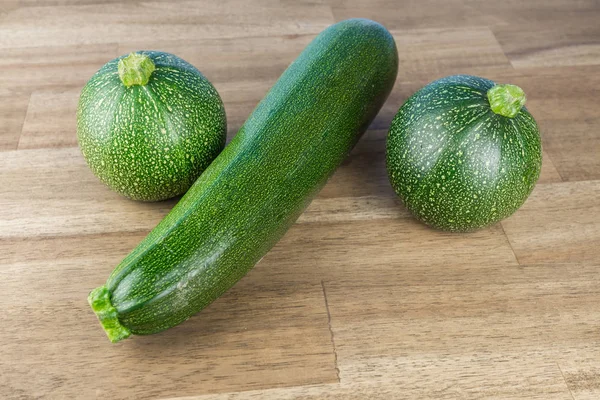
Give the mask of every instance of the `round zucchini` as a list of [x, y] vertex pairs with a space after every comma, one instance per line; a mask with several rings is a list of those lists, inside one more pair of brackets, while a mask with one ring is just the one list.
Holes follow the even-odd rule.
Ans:
[[82, 90], [77, 113], [77, 129], [79, 144], [85, 159], [95, 175], [115, 191], [133, 200], [152, 201], [162, 200], [184, 193], [225, 146], [226, 120], [223, 104], [216, 90], [206, 78], [193, 66], [172, 54], [150, 51], [141, 51], [109, 61], [92, 77]]
[[390, 181], [395, 191], [410, 211], [420, 220], [436, 228], [451, 231], [469, 231], [485, 227], [511, 215], [522, 205], [531, 192], [540, 174], [542, 155], [540, 135], [536, 122], [524, 106], [525, 96], [521, 89], [513, 85], [498, 85], [487, 79], [465, 75], [458, 75], [444, 78], [427, 85], [408, 99], [393, 119], [387, 140], [386, 161]]

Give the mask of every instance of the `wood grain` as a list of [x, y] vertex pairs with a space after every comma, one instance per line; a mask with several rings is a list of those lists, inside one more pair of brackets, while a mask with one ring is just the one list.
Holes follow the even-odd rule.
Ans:
[[90, 77], [105, 63], [118, 55], [116, 43], [103, 43], [95, 45], [61, 45], [55, 43], [50, 46], [8, 48], [3, 50], [4, 55], [0, 61], [0, 84], [5, 88], [17, 88], [33, 90], [50, 87], [62, 89], [69, 87], [81, 88]]
[[0, 89], [0, 151], [7, 150], [13, 150], [17, 148], [29, 102], [30, 94], [25, 91], [15, 91]]
[[[0, 2], [0, 244], [0, 399], [56, 398], [239, 399], [598, 399], [600, 395], [600, 288], [600, 24], [600, 4], [595, 0], [503, 1], [281, 0], [223, 1], [26, 0]], [[113, 57], [140, 49], [169, 51], [192, 63], [212, 81], [226, 105], [229, 141], [274, 82], [316, 34], [332, 23], [349, 17], [367, 17], [384, 23], [395, 37], [400, 59], [398, 80], [386, 104], [359, 143], [293, 227], [247, 276], [207, 309], [172, 330], [149, 337], [136, 337], [115, 345], [109, 344], [86, 302], [86, 296], [177, 202], [136, 203], [114, 194], [90, 173], [77, 147], [75, 113], [80, 90], [93, 73]], [[542, 174], [529, 200], [512, 217], [478, 232], [457, 235], [435, 231], [415, 221], [392, 192], [385, 168], [385, 140], [392, 117], [409, 96], [428, 82], [454, 73], [467, 73], [521, 86], [528, 96], [527, 106], [540, 126], [544, 148]]]
[[600, 181], [579, 182], [544, 185], [539, 185], [528, 200], [519, 211], [501, 223], [506, 233], [520, 262], [527, 263], [558, 262], [583, 262], [600, 260]]
[[[257, 0], [251, 3], [235, 0], [226, 0], [218, 2], [208, 2], [200, 4], [194, 1], [178, 1], [175, 8], [167, 2], [121, 2], [109, 4], [72, 5], [48, 7], [42, 6], [23, 7], [7, 12], [0, 27], [0, 48], [39, 46], [51, 46], [58, 42], [65, 45], [81, 45], [119, 42], [122, 37], [147, 38], [157, 36], [164, 40], [193, 40], [197, 38], [210, 38], [317, 33], [333, 22], [333, 17], [329, 6], [291, 2]], [[48, 29], [39, 29], [40, 25]], [[134, 14], [135, 21], [130, 20]], [[302, 19], [298, 20], [300, 14]]]
[[473, 7], [470, 1], [454, 0], [443, 1], [431, 0], [412, 0], [401, 3], [394, 0], [375, 0], [367, 2], [360, 0], [331, 0], [330, 3], [336, 20], [359, 17], [377, 20], [392, 29], [445, 28], [483, 26], [496, 22], [495, 17]]
[[77, 138], [76, 134], [77, 124], [75, 116], [79, 97], [80, 89], [53, 89], [34, 91], [31, 95], [27, 112], [22, 128], [18, 145], [18, 149], [63, 147], [70, 147], [77, 146]]
[[[494, 5], [497, 9], [498, 14], [503, 15], [504, 24], [497, 24], [492, 29], [515, 68], [528, 67], [553, 66], [593, 65], [599, 64], [600, 46], [597, 39], [600, 34], [600, 27], [597, 22], [600, 17], [597, 1], [579, 1], [573, 2], [551, 1], [537, 4], [540, 8], [531, 6], [528, 2], [506, 1]], [[556, 26], [560, 19], [560, 27]]]
[[451, 28], [400, 30], [393, 30], [400, 57], [399, 69], [405, 78], [418, 80], [429, 79], [433, 76], [442, 77], [449, 74], [468, 73], [472, 68], [497, 67], [506, 68], [510, 63], [491, 30], [486, 27]]

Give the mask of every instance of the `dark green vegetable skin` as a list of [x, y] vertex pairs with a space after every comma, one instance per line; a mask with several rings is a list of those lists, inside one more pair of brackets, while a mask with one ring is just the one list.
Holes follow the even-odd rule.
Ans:
[[104, 286], [92, 291], [89, 300], [111, 340], [117, 341], [133, 334], [152, 334], [179, 324], [212, 302], [246, 274], [285, 233], [347, 155], [378, 112], [392, 89], [397, 73], [397, 52], [393, 38], [385, 28], [375, 22], [363, 19], [352, 19], [335, 24], [320, 34], [288, 68], [254, 111], [231, 142], [215, 160], [162, 222], [115, 269]]
[[[386, 162], [391, 184], [408, 209], [420, 220], [436, 228], [451, 231], [471, 231], [494, 223], [514, 213], [529, 196], [540, 174], [542, 157], [540, 136], [536, 122], [523, 105], [526, 100], [521, 89], [512, 85], [498, 85], [487, 79], [465, 75], [458, 75], [444, 78], [427, 85], [407, 100], [393, 120], [387, 141]], [[488, 93], [492, 89], [493, 98], [494, 106], [489, 102]]]
[[[194, 67], [180, 58], [169, 53], [150, 51], [141, 51], [109, 61], [92, 77], [82, 90], [77, 113], [79, 144], [85, 159], [95, 175], [115, 191], [131, 199], [145, 201], [158, 201], [185, 193], [205, 169], [224, 147], [226, 136], [226, 119], [223, 104], [217, 92], [210, 82]], [[129, 75], [121, 78], [118, 69], [119, 64], [129, 66]], [[140, 65], [139, 60], [146, 61]]]

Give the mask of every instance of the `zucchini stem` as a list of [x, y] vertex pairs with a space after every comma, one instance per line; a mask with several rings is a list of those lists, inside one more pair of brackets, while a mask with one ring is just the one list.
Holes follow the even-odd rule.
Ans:
[[526, 101], [526, 97], [524, 92], [519, 86], [508, 84], [503, 84], [499, 85], [495, 85], [487, 91], [487, 95], [492, 111], [500, 115], [511, 118], [515, 117], [520, 111]]
[[123, 84], [128, 88], [134, 85], [146, 85], [156, 68], [154, 62], [146, 55], [139, 53], [130, 53], [129, 55], [118, 61], [118, 74]]
[[127, 338], [131, 334], [130, 330], [122, 325], [121, 324], [118, 319], [118, 312], [112, 304], [110, 300], [110, 294], [106, 286], [102, 286], [93, 290], [88, 297], [88, 301], [91, 307], [96, 314], [110, 341], [114, 343]]

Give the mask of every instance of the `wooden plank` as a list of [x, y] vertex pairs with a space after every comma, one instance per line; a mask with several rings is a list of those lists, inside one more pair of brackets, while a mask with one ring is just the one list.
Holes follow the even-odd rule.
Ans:
[[[5, 89], [0, 92], [0, 150], [13, 150], [19, 148], [55, 147], [76, 145], [75, 127], [75, 111], [80, 89], [85, 83], [104, 63], [117, 56], [115, 43], [85, 46], [15, 48], [3, 50], [4, 56], [0, 61], [0, 83]], [[33, 102], [29, 105], [31, 92], [34, 92]]]
[[570, 388], [576, 398], [596, 389], [595, 384], [599, 354], [594, 344], [599, 336], [595, 327], [599, 314], [596, 306], [600, 293], [596, 282], [598, 263], [512, 266], [473, 265], [468, 273], [459, 278], [453, 270], [461, 268], [450, 259], [447, 264], [429, 268], [422, 274], [429, 279], [409, 278], [379, 273], [364, 273], [362, 282], [344, 278], [324, 283], [331, 319], [341, 380], [340, 385], [330, 385], [192, 397], [198, 399], [307, 398], [358, 398], [372, 392], [372, 398], [386, 398], [399, 393], [409, 398], [462, 399], [490, 398], [495, 399], [571, 399]]
[[280, 399], [355, 398], [389, 398], [399, 393], [410, 398], [460, 399], [572, 399], [569, 387], [576, 398], [590, 398], [595, 388], [598, 354], [593, 344], [597, 339], [597, 331], [594, 327], [598, 316], [596, 305], [600, 292], [595, 282], [598, 264], [584, 264], [529, 265], [518, 267], [474, 267], [460, 278], [452, 272], [457, 267], [450, 261], [447, 266], [440, 265], [436, 275], [425, 274], [407, 280], [384, 274], [365, 274], [362, 285], [350, 280], [325, 283], [341, 378], [340, 385], [325, 385], [191, 397], [198, 400], [274, 398]]
[[70, 147], [77, 146], [77, 123], [76, 118], [77, 106], [81, 89], [58, 89], [33, 92], [31, 98], [17, 149], [63, 147]]
[[[512, 64], [517, 68], [547, 66], [591, 65], [600, 65], [600, 45], [593, 43], [571, 43], [559, 45], [543, 47], [543, 44], [538, 44], [538, 47], [521, 50], [514, 50], [508, 54]], [[548, 36], [549, 32], [556, 33], [555, 29], [542, 32], [543, 36]]]
[[330, 2], [336, 21], [352, 18], [368, 18], [378, 21], [390, 29], [437, 28], [451, 27], [484, 26], [497, 20], [493, 17], [489, 17], [466, 2], [458, 0], [452, 0], [440, 2], [435, 0], [410, 1], [402, 3], [392, 0], [376, 0], [367, 2], [360, 0], [331, 0]]
[[30, 97], [30, 93], [26, 91], [19, 91], [4, 89], [0, 89], [0, 151], [11, 150], [15, 150], [17, 147], [25, 117]]
[[[352, 221], [321, 221], [317, 223], [297, 223], [273, 250], [267, 254], [258, 268], [273, 268], [272, 281], [283, 279], [301, 282], [314, 282], [324, 280], [325, 283], [343, 281], [356, 286], [357, 290], [372, 279], [388, 285], [388, 291], [393, 295], [392, 285], [403, 288], [412, 285], [418, 286], [442, 280], [468, 281], [474, 271], [484, 271], [491, 276], [496, 276], [495, 269], [515, 267], [517, 262], [508, 242], [499, 225], [477, 232], [461, 235], [435, 231], [420, 223], [405, 213], [402, 217], [395, 219], [356, 219]], [[355, 290], [349, 289], [349, 295]], [[467, 259], [463, 254], [470, 254]]]
[[[78, 148], [70, 148], [58, 150], [50, 150], [46, 149], [15, 151], [0, 153], [0, 181], [3, 186], [2, 193], [2, 205], [0, 209], [1, 237], [26, 237], [86, 234], [96, 234], [119, 231], [133, 232], [147, 231], [159, 221], [174, 204], [174, 200], [157, 203], [143, 203], [131, 201], [113, 192], [96, 178], [86, 164]], [[24, 194], [27, 194], [27, 202], [23, 201]]]
[[[365, 275], [361, 287], [351, 280], [325, 283], [335, 341], [341, 380], [368, 380], [372, 377], [395, 373], [394, 368], [379, 370], [370, 366], [368, 360], [375, 364], [379, 363], [378, 359], [394, 359], [400, 363], [404, 358], [429, 356], [436, 357], [479, 354], [518, 356], [519, 352], [539, 352], [549, 362], [555, 362], [557, 357], [564, 357], [571, 347], [576, 348], [583, 342], [591, 344], [598, 338], [593, 329], [598, 313], [593, 307], [600, 293], [594, 282], [585, 282], [576, 275], [583, 273], [592, 278], [597, 264], [584, 269], [580, 266], [573, 267], [553, 280], [545, 277], [550, 271], [556, 272], [558, 268], [543, 266], [501, 267], [503, 272], [511, 278], [495, 282], [484, 278], [484, 271], [473, 267], [471, 272], [478, 278], [476, 284], [468, 281], [461, 284], [446, 283], [443, 279], [415, 285], [397, 281], [395, 276], [387, 277], [387, 281]], [[527, 283], [519, 280], [534, 275], [535, 281]], [[450, 263], [445, 267], [451, 270], [455, 266]], [[494, 270], [493, 266], [486, 266], [485, 270]], [[438, 272], [438, 277], [443, 277], [443, 272]], [[585, 294], [585, 300], [581, 298], [579, 294]], [[500, 275], [492, 271], [491, 276]]]
[[38, 7], [40, 6], [47, 7], [51, 7], [71, 5], [80, 5], [107, 4], [123, 2], [123, 0], [5, 0], [4, 2], [12, 3], [13, 4], [12, 8]]
[[[312, 33], [318, 33], [333, 22], [330, 6], [301, 3], [289, 3], [282, 7], [282, 2], [271, 2], [264, 0], [258, 0], [251, 3], [237, 0], [225, 0], [227, 1], [204, 3], [200, 6], [195, 1], [180, 1], [175, 8], [167, 2], [125, 2], [106, 5], [76, 5], [49, 7], [29, 7], [8, 11], [0, 26], [0, 48], [27, 47], [33, 43], [37, 46], [81, 45], [118, 42], [124, 37], [146, 38], [159, 36], [163, 40], [192, 40], [200, 38], [212, 38]], [[135, 22], [130, 18], [135, 14]]]
[[[297, 399], [308, 400], [317, 399], [340, 400], [358, 400], [366, 398], [380, 400], [395, 398], [400, 395], [406, 395], [421, 396], [418, 398], [427, 398], [453, 400], [457, 394], [453, 391], [446, 393], [438, 391], [407, 391], [405, 386], [400, 383], [388, 381], [369, 385], [358, 385], [344, 386], [340, 388], [304, 386], [290, 390], [275, 390], [234, 393], [223, 395], [184, 397], [177, 400], [225, 400], [276, 399], [288, 400]], [[486, 393], [460, 393], [461, 399], [481, 399], [482, 394], [487, 399], [515, 400], [519, 399], [562, 400], [573, 400], [569, 394], [553, 388], [538, 392], [510, 393], [506, 392]]]
[[[508, 57], [516, 68], [550, 66], [587, 65], [600, 65], [600, 47], [596, 39], [600, 33], [600, 27], [597, 22], [600, 17], [600, 13], [597, 2], [590, 0], [583, 0], [574, 2], [552, 1], [535, 3], [529, 2], [509, 1], [483, 5], [479, 2], [473, 2], [475, 7], [486, 13], [492, 13], [502, 19], [502, 23], [495, 24], [492, 28]], [[560, 24], [555, 23], [560, 20]]]
[[[495, 20], [495, 26], [508, 24], [512, 22], [516, 24], [535, 23], [552, 23], [558, 19], [566, 21], [573, 17], [588, 13], [597, 11], [597, 0], [579, 0], [573, 1], [553, 0], [525, 2], [518, 0], [506, 0], [502, 2], [467, 0], [465, 3], [479, 12]], [[518, 24], [517, 29], [527, 29], [527, 27]]]
[[13, 10], [19, 7], [19, 0], [6, 0], [0, 3], [0, 19], [2, 16], [2, 14], [6, 13], [11, 10]]
[[[460, 399], [473, 400], [478, 400], [482, 398], [493, 400], [522, 400], [526, 399], [551, 400], [572, 400], [571, 396], [565, 387], [553, 382], [557, 373], [556, 366], [548, 365], [544, 367], [543, 376], [525, 376], [519, 381], [514, 380], [515, 387], [506, 386], [486, 391], [480, 391], [476, 389], [464, 390], [448, 382], [439, 382], [439, 389], [427, 388], [416, 383], [411, 386], [411, 382], [422, 382], [436, 373], [435, 369], [423, 368], [420, 375], [416, 370], [408, 372], [406, 380], [398, 378], [374, 380], [368, 383], [318, 385], [279, 389], [252, 391], [210, 395], [170, 398], [172, 400], [244, 400], [271, 399], [284, 400], [315, 400], [319, 399], [336, 400], [357, 400], [368, 399], [383, 400], [401, 398], [408, 398], [450, 400]], [[496, 382], [497, 371], [492, 370], [490, 366], [474, 365], [470, 368], [464, 368], [454, 371], [454, 375], [467, 378], [475, 381], [477, 375], [482, 374], [489, 371], [490, 379]], [[538, 386], [528, 385], [522, 383], [526, 379], [536, 382]], [[442, 377], [435, 377], [435, 381], [441, 381]], [[541, 385], [545, 383], [549, 384], [548, 388]], [[491, 387], [494, 382], [489, 382]]]
[[479, 398], [486, 397], [545, 398], [553, 396], [568, 398], [564, 380], [556, 363], [573, 359], [572, 352], [593, 346], [598, 337], [595, 327], [599, 315], [596, 306], [600, 293], [595, 282], [598, 265], [556, 266], [536, 265], [516, 267], [473, 266], [465, 281], [455, 280], [453, 269], [457, 267], [451, 259], [445, 266], [439, 266], [428, 281], [407, 283], [393, 275], [364, 275], [360, 284], [352, 280], [326, 281], [325, 285], [335, 342], [341, 381], [355, 383], [402, 376], [409, 393], [425, 388], [420, 396], [438, 398]]
[[486, 27], [467, 27], [463, 28], [451, 28], [400, 30], [392, 30], [397, 46], [399, 55], [399, 79], [404, 81], [409, 80], [422, 80], [429, 81], [453, 74], [468, 74], [475, 69], [486, 68], [510, 68], [510, 64], [503, 51], [490, 29]]
[[337, 381], [323, 292], [320, 284], [295, 284], [271, 283], [264, 274], [268, 269], [256, 269], [235, 287], [201, 313], [178, 327], [157, 335], [133, 338], [116, 345], [108, 341], [85, 300], [88, 292], [106, 279], [111, 269], [141, 238], [140, 234], [103, 234], [47, 238], [35, 240], [3, 240], [0, 244], [0, 291], [5, 294], [0, 301], [4, 316], [0, 336], [4, 344], [0, 349], [0, 392], [3, 397], [18, 394], [24, 397], [60, 398], [65, 397], [153, 398], [168, 395], [183, 395], [333, 382]]
[[600, 259], [600, 181], [588, 181], [582, 182], [542, 185], [537, 186], [527, 202], [511, 217], [501, 223], [520, 262], [525, 264], [538, 263], [577, 263], [593, 261]]
[[565, 180], [572, 181], [595, 179], [600, 179], [600, 136], [597, 131], [600, 126], [600, 117], [571, 121], [556, 121], [552, 123], [541, 122], [541, 126], [545, 139], [545, 149], [552, 157], [553, 162], [560, 168], [560, 173]]
[[3, 50], [4, 55], [0, 61], [0, 84], [6, 88], [18, 88], [32, 91], [50, 87], [58, 88], [62, 90], [71, 86], [81, 88], [98, 69], [104, 64], [117, 56], [117, 47], [116, 43], [63, 46], [58, 46], [55, 42], [49, 45], [40, 47], [36, 46], [20, 48], [8, 48]]

